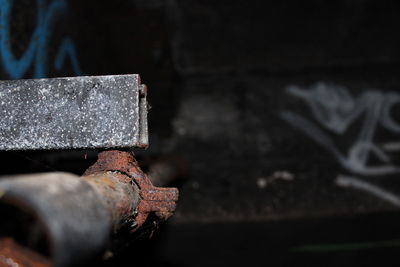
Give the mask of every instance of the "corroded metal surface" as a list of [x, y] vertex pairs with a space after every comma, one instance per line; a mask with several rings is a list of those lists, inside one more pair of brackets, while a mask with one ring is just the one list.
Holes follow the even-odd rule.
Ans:
[[52, 266], [50, 260], [35, 252], [19, 245], [11, 238], [0, 238], [0, 267], [48, 267]]
[[0, 81], [0, 112], [1, 116], [0, 125], [0, 150], [53, 149], [84, 148], [107, 148], [144, 147], [148, 146], [146, 87], [140, 83], [139, 75], [128, 75], [95, 76], [42, 79]]
[[129, 224], [134, 225], [135, 221], [136, 209], [139, 202], [139, 190], [137, 186], [131, 183], [131, 179], [126, 175], [116, 172], [109, 171], [107, 172], [100, 172], [90, 175], [82, 177], [86, 182], [92, 185], [95, 190], [101, 195], [105, 206], [108, 210], [111, 216], [114, 230], [118, 230], [122, 225]]
[[[6, 177], [0, 180], [0, 202], [3, 206], [15, 208], [21, 210], [21, 214], [30, 213], [41, 226], [39, 231], [45, 236], [47, 241], [46, 250], [55, 266], [69, 266], [87, 259], [101, 252], [108, 242], [113, 222], [102, 195], [90, 184], [76, 175], [65, 173], [48, 173], [44, 174], [21, 175], [14, 177]], [[2, 214], [0, 224], [9, 220], [19, 221], [19, 217], [11, 217], [6, 214]], [[37, 229], [28, 230], [28, 235], [35, 235]], [[20, 227], [29, 228], [35, 224], [28, 223]]]
[[[54, 266], [69, 266], [83, 262], [101, 253], [108, 244], [111, 233], [126, 225], [135, 231], [144, 223], [149, 214], [154, 212], [160, 219], [166, 219], [171, 216], [175, 209], [179, 191], [175, 188], [165, 188], [153, 186], [149, 179], [142, 171], [131, 153], [119, 151], [107, 151], [99, 154], [99, 160], [85, 172], [84, 176], [80, 177], [65, 173], [52, 173], [28, 175], [0, 179], [0, 213], [4, 207], [14, 207], [22, 213], [29, 213], [34, 220], [30, 219], [23, 227], [33, 228], [26, 233], [34, 235], [39, 228], [41, 236], [45, 237], [46, 243], [44, 253], [49, 256]], [[2, 221], [13, 220], [7, 214], [1, 214], [5, 217], [0, 220], [0, 230]], [[32, 227], [38, 224], [40, 228]], [[37, 249], [34, 245], [28, 246]]]
[[177, 188], [171, 188], [155, 187], [144, 172], [140, 168], [137, 162], [131, 153], [122, 151], [113, 150], [109, 151], [100, 152], [99, 154], [97, 162], [86, 171], [84, 175], [89, 175], [100, 172], [109, 171], [117, 171], [127, 175], [132, 178], [139, 188], [140, 190], [140, 201], [137, 210], [138, 213], [135, 219], [136, 223], [136, 227], [135, 230], [139, 228], [145, 221], [150, 213], [153, 212], [161, 219], [168, 219], [174, 211], [176, 207], [176, 201], [178, 200], [179, 192]]

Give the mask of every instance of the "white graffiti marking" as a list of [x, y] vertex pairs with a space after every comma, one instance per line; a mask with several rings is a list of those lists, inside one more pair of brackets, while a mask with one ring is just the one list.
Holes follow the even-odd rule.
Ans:
[[356, 189], [367, 192], [373, 195], [394, 205], [400, 207], [400, 198], [396, 195], [390, 192], [372, 184], [361, 180], [354, 177], [339, 175], [335, 181], [338, 186], [347, 187], [353, 188]]
[[[400, 173], [400, 167], [392, 163], [390, 157], [387, 152], [396, 149], [393, 145], [399, 143], [395, 141], [389, 142], [380, 146], [374, 143], [374, 136], [378, 126], [380, 126], [394, 133], [400, 133], [400, 125], [392, 118], [390, 113], [391, 109], [395, 104], [400, 103], [400, 94], [393, 92], [388, 92], [384, 93], [377, 90], [371, 90], [365, 91], [355, 99], [344, 87], [323, 83], [319, 83], [308, 89], [302, 89], [293, 85], [287, 89], [288, 93], [305, 101], [309, 106], [316, 121], [324, 128], [334, 134], [341, 135], [359, 118], [363, 117], [360, 133], [354, 142], [349, 148], [346, 154], [342, 153], [336, 146], [332, 138], [322, 129], [310, 120], [303, 117], [292, 112], [284, 111], [281, 115], [283, 119], [293, 126], [301, 130], [331, 152], [335, 156], [342, 166], [353, 173], [368, 176]], [[381, 162], [377, 165], [372, 166], [368, 164], [368, 160], [372, 154]]]

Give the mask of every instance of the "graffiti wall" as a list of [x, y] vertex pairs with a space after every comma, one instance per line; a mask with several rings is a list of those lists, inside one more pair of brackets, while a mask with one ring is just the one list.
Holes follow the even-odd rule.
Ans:
[[[287, 87], [287, 93], [291, 96], [295, 97], [304, 102], [309, 107], [313, 121], [303, 115], [287, 111], [282, 112], [281, 117], [295, 128], [313, 140], [332, 154], [347, 173], [346, 176], [338, 173], [337, 184], [343, 186], [348, 186], [369, 192], [396, 205], [400, 205], [400, 198], [366, 181], [355, 178], [347, 177], [348, 174], [364, 177], [396, 175], [400, 172], [400, 168], [397, 164], [396, 157], [400, 148], [398, 136], [400, 132], [400, 127], [391, 111], [400, 100], [400, 95], [395, 91], [383, 91], [365, 88], [358, 96], [353, 96], [349, 89], [335, 84], [330, 84], [319, 82], [308, 88], [302, 88], [295, 86]], [[337, 145], [352, 125], [359, 132], [353, 137], [353, 141], [346, 146], [343, 152]], [[380, 131], [385, 131], [392, 136], [378, 139], [376, 133]]]
[[[131, 1], [117, 0], [114, 5], [109, 5], [108, 1], [50, 0], [0, 0], [0, 76], [4, 79], [37, 78], [44, 77], [133, 73], [141, 73], [143, 78], [158, 78], [148, 80], [160, 80], [169, 83], [173, 72], [168, 45], [168, 34], [163, 13], [164, 6], [157, 6], [150, 9], [146, 8], [139, 11], [140, 6]], [[143, 19], [154, 21], [151, 25], [142, 23]]]
[[[152, 107], [149, 116], [150, 148], [134, 152], [146, 164], [155, 159], [173, 159], [186, 175], [176, 183], [180, 186], [181, 196], [177, 211], [171, 222], [176, 232], [170, 233], [164, 256], [181, 266], [192, 266], [195, 260], [201, 267], [223, 262], [249, 265], [248, 259], [257, 259], [265, 263], [265, 253], [292, 241], [298, 245], [305, 240], [316, 243], [330, 241], [359, 243], [373, 229], [375, 237], [400, 240], [392, 215], [400, 207], [400, 140], [400, 72], [399, 3], [394, 0], [384, 2], [372, 0], [346, 1], [294, 0], [278, 1], [120, 0], [10, 0], [0, 0], [0, 79], [10, 79], [84, 75], [139, 73], [149, 89], [149, 100]], [[0, 173], [20, 173], [23, 165], [26, 172], [58, 170], [82, 173], [91, 158], [82, 152], [74, 150], [73, 159], [56, 161], [59, 152], [52, 151], [47, 158], [41, 153], [19, 156], [0, 152]], [[373, 214], [368, 219], [346, 220], [347, 216]], [[326, 218], [327, 224], [304, 222], [314, 218]], [[256, 242], [247, 242], [249, 236], [257, 238]], [[270, 244], [268, 250], [258, 244]], [[381, 219], [384, 212], [391, 219]], [[219, 253], [222, 246], [228, 253]], [[289, 266], [299, 264], [294, 260]]]
[[[385, 36], [374, 43], [377, 53], [373, 53], [361, 44], [368, 43], [370, 36], [361, 32], [353, 43], [338, 49], [338, 42], [347, 42], [347, 37], [338, 33], [340, 29], [330, 8], [316, 1], [315, 3], [329, 19], [318, 24], [310, 23], [319, 18], [318, 9], [309, 10], [294, 1], [290, 2], [293, 9], [287, 10], [285, 5], [277, 4], [272, 11], [261, 4], [249, 3], [234, 4], [224, 1], [211, 5], [194, 1], [132, 1], [116, 0], [112, 6], [107, 1], [53, 0], [0, 0], [0, 75], [2, 79], [36, 78], [43, 77], [108, 74], [139, 73], [149, 88], [149, 97], [152, 107], [150, 119], [151, 146], [144, 154], [151, 155], [170, 154], [177, 155], [193, 167], [192, 182], [185, 185], [189, 191], [177, 214], [176, 219], [204, 217], [220, 218], [221, 211], [225, 218], [263, 218], [271, 213], [291, 214], [297, 210], [319, 212], [325, 212], [327, 208], [334, 210], [356, 209], [363, 205], [377, 208], [398, 206], [396, 189], [391, 187], [400, 171], [398, 157], [400, 128], [398, 106], [400, 99], [397, 89], [399, 84], [395, 68], [370, 65], [371, 69], [360, 73], [358, 65], [352, 66], [367, 56], [373, 63], [387, 57], [389, 64], [395, 64], [397, 48], [383, 41], [391, 36], [391, 32], [371, 31]], [[294, 38], [286, 45], [274, 26], [279, 22], [285, 35]], [[359, 10], [361, 22], [370, 12], [360, 8], [360, 4], [349, 5], [348, 10]], [[378, 14], [382, 25], [399, 18], [393, 15]], [[236, 203], [234, 209], [229, 205], [214, 205], [228, 199]], [[348, 193], [359, 200], [349, 205], [345, 200]], [[317, 37], [321, 45], [312, 49], [309, 42]], [[208, 205], [200, 205], [197, 195], [204, 195]], [[310, 13], [310, 18], [304, 19], [295, 9]], [[202, 168], [190, 163], [199, 161], [210, 168]], [[339, 66], [350, 71], [331, 70], [329, 66]], [[337, 35], [330, 35], [320, 30], [328, 28]], [[235, 14], [242, 16], [240, 22], [231, 19]], [[297, 36], [295, 29], [301, 30], [302, 34]], [[338, 199], [333, 204], [328, 200], [332, 198]], [[359, 49], [360, 53], [354, 53], [353, 47]], [[350, 28], [357, 25], [348, 22]], [[242, 210], [239, 216], [234, 210]], [[337, 17], [341, 9], [337, 6]], [[331, 51], [338, 51], [335, 57]]]

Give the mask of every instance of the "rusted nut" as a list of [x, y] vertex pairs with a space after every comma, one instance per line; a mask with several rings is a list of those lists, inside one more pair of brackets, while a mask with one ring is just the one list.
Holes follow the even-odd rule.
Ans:
[[97, 162], [95, 164], [88, 168], [84, 175], [85, 176], [91, 175], [99, 172], [112, 171], [116, 171], [129, 176], [132, 180], [140, 189], [140, 201], [137, 210], [138, 213], [135, 219], [136, 223], [136, 226], [134, 230], [138, 229], [146, 220], [149, 214], [153, 212], [161, 219], [167, 219], [174, 213], [176, 206], [176, 202], [179, 196], [179, 192], [177, 188], [169, 188], [157, 187], [153, 185], [148, 177], [140, 168], [132, 153], [115, 150], [107, 151], [99, 153]]

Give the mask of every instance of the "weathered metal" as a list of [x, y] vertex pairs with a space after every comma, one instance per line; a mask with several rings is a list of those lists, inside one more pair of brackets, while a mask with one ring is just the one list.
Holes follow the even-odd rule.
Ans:
[[3, 216], [0, 221], [0, 236], [8, 236], [19, 229], [7, 232], [7, 227], [3, 227], [3, 223], [13, 219], [20, 214], [7, 214], [9, 206], [21, 213], [30, 214], [31, 219], [21, 225], [7, 225], [12, 228], [18, 227], [27, 228], [32, 227], [32, 231], [24, 229], [27, 236], [18, 241], [22, 245], [37, 251], [36, 243], [28, 242], [30, 234], [43, 236], [46, 241], [45, 248], [41, 248], [42, 253], [49, 258], [53, 266], [69, 266], [83, 262], [102, 252], [107, 245], [111, 234], [122, 226], [128, 226], [135, 232], [145, 221], [149, 214], [153, 212], [161, 219], [166, 219], [171, 216], [175, 209], [179, 191], [175, 188], [162, 188], [153, 186], [148, 177], [142, 171], [131, 153], [113, 150], [100, 153], [98, 161], [88, 169], [82, 177], [66, 173], [51, 173], [20, 176], [0, 179], [0, 212]]
[[51, 267], [51, 262], [45, 257], [16, 243], [12, 238], [2, 238], [0, 241], [0, 267]]
[[146, 86], [141, 84], [139, 74], [131, 75], [90, 76], [42, 79], [0, 81], [0, 114], [2, 118], [0, 122], [0, 150], [55, 149], [84, 148], [117, 148], [146, 147], [148, 144]]
[[121, 226], [126, 224], [135, 225], [136, 210], [140, 200], [138, 187], [133, 183], [131, 183], [131, 179], [127, 176], [118, 172], [108, 171], [104, 172], [101, 172], [81, 177], [87, 182], [100, 194], [105, 207], [109, 212], [114, 230], [118, 230]]
[[110, 171], [116, 171], [127, 175], [136, 183], [140, 190], [140, 201], [137, 210], [138, 213], [135, 219], [136, 223], [135, 231], [143, 224], [150, 213], [153, 212], [161, 219], [168, 219], [174, 211], [176, 207], [176, 201], [178, 200], [179, 192], [177, 188], [169, 188], [157, 187], [153, 185], [148, 177], [140, 168], [132, 153], [123, 151], [112, 150], [99, 153], [97, 162], [85, 171], [84, 175], [88, 175], [99, 172]]
[[[0, 228], [9, 221], [16, 222], [27, 213], [32, 215], [32, 223], [27, 222], [21, 225], [9, 226], [10, 230], [3, 229], [5, 235], [13, 234], [25, 230], [27, 237], [21, 241], [21, 245], [37, 250], [36, 244], [28, 244], [29, 237], [37, 235], [45, 236], [45, 243], [44, 254], [51, 258], [53, 266], [70, 266], [83, 261], [102, 252], [108, 242], [113, 223], [112, 217], [107, 207], [106, 201], [100, 193], [101, 191], [95, 189], [93, 185], [75, 175], [64, 173], [47, 173], [4, 178], [0, 180], [0, 193], [1, 213]], [[11, 208], [20, 211], [10, 215], [6, 212]], [[41, 227], [33, 227], [38, 224]]]

